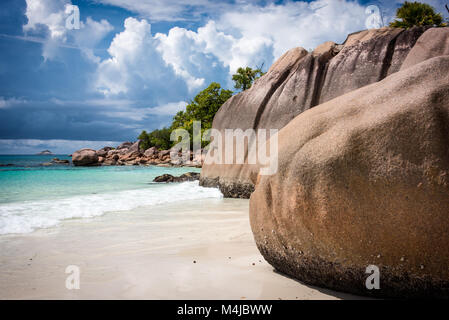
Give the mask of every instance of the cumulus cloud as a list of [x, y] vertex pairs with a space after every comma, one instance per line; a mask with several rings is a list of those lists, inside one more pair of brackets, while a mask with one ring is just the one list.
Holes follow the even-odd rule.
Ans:
[[26, 0], [27, 7], [25, 12], [28, 22], [23, 26], [23, 30], [27, 35], [31, 35], [31, 39], [36, 38], [41, 40], [44, 45], [42, 54], [45, 59], [53, 59], [58, 56], [60, 47], [67, 47], [67, 45], [73, 48], [79, 48], [85, 57], [94, 62], [99, 62], [99, 58], [94, 55], [93, 48], [114, 28], [107, 20], [103, 19], [99, 22], [94, 20], [88, 16], [85, 21], [80, 21], [80, 30], [70, 30], [66, 28], [66, 19], [70, 16], [66, 13], [67, 8], [72, 5], [71, 0]]
[[348, 33], [365, 29], [365, 7], [351, 1], [318, 0], [309, 3], [305, 2], [288, 2], [284, 4], [270, 4], [266, 6], [258, 6], [251, 4], [236, 6], [221, 15], [216, 21], [210, 20], [196, 31], [175, 27], [166, 34], [159, 33], [154, 37], [160, 41], [157, 48], [166, 63], [172, 66], [176, 74], [184, 79], [191, 90], [202, 85], [205, 73], [214, 66], [219, 63], [228, 70], [228, 81], [231, 74], [235, 73], [238, 67], [247, 66], [256, 67], [263, 63], [267, 66], [289, 49], [298, 46], [311, 49], [324, 42], [330, 40], [343, 42]]
[[[264, 64], [267, 68], [277, 58], [290, 48], [300, 46], [311, 49], [323, 42], [330, 40], [343, 42], [348, 33], [365, 29], [365, 7], [353, 1], [318, 0], [310, 2], [288, 2], [284, 4], [270, 4], [262, 6], [252, 3], [243, 2], [229, 7], [215, 19], [211, 19], [195, 31], [179, 27], [173, 27], [166, 33], [152, 34], [151, 24], [147, 20], [130, 17], [124, 21], [124, 30], [116, 34], [108, 49], [109, 57], [99, 63], [94, 88], [109, 98], [116, 97], [147, 96], [150, 100], [150, 105], [166, 104], [174, 101], [185, 100], [187, 95], [192, 95], [212, 81], [220, 82], [228, 87], [232, 87], [231, 76], [240, 67], [248, 66], [255, 67]], [[140, 6], [148, 5], [152, 1], [142, 1]], [[111, 4], [125, 6], [119, 0]], [[137, 6], [135, 2], [130, 2], [133, 6]]]
[[65, 20], [65, 6], [71, 4], [71, 2], [67, 0], [26, 0], [27, 5], [25, 14], [28, 20], [27, 24], [23, 26], [23, 30], [28, 32], [31, 31], [36, 31], [41, 26], [47, 26], [51, 38], [60, 39], [64, 39], [66, 35]]
[[144, 19], [140, 20], [130, 17], [125, 20], [124, 25], [124, 30], [120, 33], [116, 34], [108, 50], [110, 57], [102, 61], [98, 67], [95, 85], [96, 90], [102, 92], [106, 97], [119, 96], [144, 96], [151, 100], [148, 103], [153, 105], [167, 103], [183, 96], [186, 94], [186, 83], [176, 74], [171, 66], [167, 66], [157, 49], [159, 42], [151, 33], [151, 25]]
[[211, 20], [203, 27], [198, 28], [196, 32], [184, 28], [174, 27], [166, 34], [159, 33], [154, 37], [160, 41], [157, 49], [161, 54], [165, 62], [173, 67], [177, 75], [181, 77], [187, 82], [188, 86], [191, 91], [205, 84], [204, 77], [211, 76], [209, 72], [214, 70], [218, 63], [225, 68], [227, 73], [234, 73], [239, 66], [253, 65], [266, 59], [271, 61], [272, 57], [270, 44], [264, 39], [259, 37], [248, 40], [242, 48], [242, 42], [237, 38], [222, 31], [218, 30], [215, 22]]
[[343, 41], [348, 33], [365, 29], [365, 7], [353, 1], [318, 0], [310, 2], [288, 2], [282, 5], [273, 4], [263, 7], [250, 5], [228, 12], [221, 16], [217, 23], [219, 29], [234, 36], [237, 40], [234, 50], [235, 60], [247, 51], [256, 50], [257, 46], [254, 41], [263, 41], [265, 45], [271, 45], [273, 49], [273, 55], [275, 59], [291, 48], [301, 46], [307, 49], [311, 49], [324, 42], [329, 40], [337, 42]]
[[112, 26], [107, 20], [103, 19], [99, 21], [94, 21], [91, 17], [87, 17], [85, 22], [81, 21], [80, 28], [81, 32], [74, 33], [74, 39], [76, 44], [80, 49], [86, 58], [96, 63], [100, 63], [100, 58], [95, 55], [93, 50], [98, 43], [110, 32], [114, 29]]

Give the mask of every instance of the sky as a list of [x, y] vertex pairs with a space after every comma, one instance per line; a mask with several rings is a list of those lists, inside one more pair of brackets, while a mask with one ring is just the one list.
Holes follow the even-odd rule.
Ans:
[[[393, 19], [396, 11], [403, 1], [381, 0], [377, 1], [333, 0], [297, 1], [243, 0], [225, 1], [205, 0], [0, 0], [0, 154], [31, 154], [47, 149], [57, 154], [70, 153], [84, 147], [97, 149], [107, 145], [115, 146], [124, 141], [134, 141], [142, 130], [150, 131], [169, 125], [174, 114], [183, 108], [201, 90], [214, 81], [229, 89], [233, 89], [232, 74], [241, 66], [257, 67], [263, 65], [264, 71], [287, 50], [300, 46], [309, 50], [326, 41], [343, 42], [349, 33], [366, 29], [367, 14], [366, 10], [369, 5], [379, 6], [385, 24]], [[444, 0], [422, 1], [428, 3], [448, 18]], [[73, 5], [79, 9], [79, 27], [74, 24]]]

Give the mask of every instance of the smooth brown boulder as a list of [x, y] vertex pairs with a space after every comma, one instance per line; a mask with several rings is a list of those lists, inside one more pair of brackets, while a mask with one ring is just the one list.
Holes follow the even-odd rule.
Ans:
[[409, 67], [424, 61], [432, 57], [440, 56], [445, 55], [449, 55], [449, 27], [445, 27], [443, 28], [432, 28], [426, 31], [417, 41], [414, 47], [408, 54], [401, 68], [403, 70]]
[[[230, 98], [219, 110], [214, 118], [213, 127], [223, 133], [225, 129], [280, 129], [301, 113], [319, 104], [351, 91], [378, 81], [399, 70], [402, 62], [425, 28], [398, 29], [390, 28], [384, 28], [363, 31], [349, 35], [346, 41], [341, 45], [331, 42], [327, 42], [319, 46], [311, 53], [302, 48], [291, 49], [277, 60], [263, 77], [255, 81], [251, 88]], [[245, 164], [203, 164], [200, 181], [201, 186], [218, 186], [225, 197], [235, 197], [248, 198], [253, 190], [259, 167], [255, 165]]]
[[[381, 81], [357, 90], [320, 105], [299, 115], [279, 132], [279, 167], [276, 175], [260, 177], [250, 201], [250, 220], [256, 243], [266, 260], [278, 270], [306, 283], [354, 293], [390, 297], [449, 297], [449, 55], [430, 59], [392, 75]], [[366, 267], [374, 264], [380, 268], [380, 290], [365, 288]]]
[[82, 149], [77, 151], [72, 154], [72, 162], [74, 166], [87, 166], [98, 165], [98, 157], [96, 151], [92, 149], [89, 149], [85, 148], [87, 149]]

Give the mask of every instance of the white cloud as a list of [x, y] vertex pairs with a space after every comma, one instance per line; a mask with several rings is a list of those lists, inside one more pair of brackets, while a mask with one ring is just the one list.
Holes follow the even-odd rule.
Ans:
[[229, 75], [233, 74], [240, 66], [259, 66], [263, 63], [267, 66], [289, 49], [299, 46], [310, 49], [326, 41], [331, 40], [341, 42], [345, 39], [348, 33], [364, 29], [364, 24], [366, 19], [364, 7], [354, 2], [327, 0], [320, 0], [309, 3], [305, 2], [290, 2], [280, 5], [271, 4], [263, 7], [250, 4], [236, 6], [220, 16], [216, 21], [211, 20], [204, 26], [195, 31], [177, 27], [172, 28], [167, 34], [158, 33], [155, 37], [160, 43], [157, 48], [166, 63], [173, 67], [177, 75], [184, 79], [191, 90], [200, 86], [206, 69], [213, 67], [214, 60], [229, 69]]
[[275, 60], [292, 47], [302, 46], [307, 49], [313, 48], [326, 41], [342, 42], [350, 32], [365, 29], [365, 7], [351, 1], [318, 0], [309, 3], [305, 2], [288, 2], [283, 5], [276, 5], [272, 4], [264, 7], [249, 5], [234, 11], [228, 12], [221, 16], [217, 23], [219, 30], [232, 34], [239, 40], [234, 49], [234, 57], [244, 56], [246, 52], [257, 51], [257, 42], [262, 42], [273, 47], [273, 53]]
[[[124, 24], [125, 30], [116, 34], [108, 50], [110, 57], [99, 64], [95, 88], [107, 97], [136, 94], [138, 90], [151, 90], [157, 95], [161, 96], [161, 80], [167, 88], [172, 82], [171, 77], [182, 79], [187, 87], [191, 95], [206, 85], [206, 81], [225, 80], [227, 86], [231, 86], [230, 76], [241, 66], [260, 66], [263, 62], [267, 68], [274, 60], [291, 48], [299, 46], [309, 49], [329, 40], [343, 42], [348, 33], [365, 29], [365, 7], [351, 1], [317, 0], [310, 3], [304, 2], [288, 2], [284, 4], [271, 4], [264, 6], [243, 3], [232, 7], [228, 5], [228, 10], [215, 20], [209, 20], [206, 24], [195, 31], [175, 26], [166, 33], [151, 34], [151, 25], [145, 19], [127, 18]], [[147, 1], [141, 3], [142, 7], [151, 3]], [[177, 87], [169, 89], [178, 91], [183, 90]], [[224, 71], [228, 76], [219, 76]], [[119, 1], [113, 4], [125, 5]]]
[[145, 20], [139, 21], [133, 18], [127, 18], [124, 23], [125, 30], [123, 32], [116, 34], [108, 50], [111, 57], [101, 62], [98, 68], [98, 76], [96, 84], [96, 88], [107, 96], [128, 92], [128, 86], [132, 80], [133, 76], [137, 77], [143, 80], [149, 80], [154, 76], [158, 75], [155, 73], [162, 70], [151, 70], [154, 60], [155, 52], [154, 40], [151, 35], [151, 25]]
[[[70, 30], [66, 28], [66, 20], [68, 16], [66, 13], [67, 6], [72, 5], [71, 0], [26, 0], [27, 7], [25, 14], [28, 20], [27, 24], [22, 27], [26, 34], [41, 34], [44, 30], [41, 28], [46, 28], [48, 34], [44, 35], [45, 38], [40, 41], [43, 43], [43, 52], [42, 54], [45, 59], [53, 59], [58, 56], [60, 47], [67, 47], [67, 43], [70, 47], [80, 49], [86, 58], [94, 62], [99, 62], [99, 58], [94, 55], [93, 49], [113, 28], [107, 20], [103, 19], [99, 22], [95, 21], [91, 17], [87, 17], [85, 22], [80, 21], [80, 30]], [[33, 37], [28, 38], [33, 39]]]
[[19, 99], [14, 97], [10, 98], [8, 98], [0, 97], [0, 109], [6, 109], [11, 107], [17, 105], [25, 104], [27, 101], [23, 99]]
[[[128, 96], [139, 97], [143, 94], [149, 95], [152, 100], [149, 104], [164, 104], [173, 100], [186, 90], [186, 85], [202, 84], [201, 79], [187, 78], [185, 74], [177, 72], [173, 68], [173, 66], [166, 63], [157, 49], [159, 44], [159, 40], [151, 34], [151, 25], [144, 19], [140, 20], [130, 17], [125, 20], [124, 25], [124, 31], [116, 34], [110, 45], [108, 52], [110, 57], [102, 61], [98, 66], [95, 84], [96, 90], [101, 92], [107, 97], [111, 97], [123, 95]], [[188, 80], [186, 82], [180, 79]]]
[[135, 121], [143, 121], [148, 117], [153, 115], [160, 116], [173, 116], [179, 111], [184, 110], [187, 103], [184, 101], [177, 102], [173, 102], [158, 106], [154, 107], [136, 107], [131, 106], [125, 107], [121, 106], [117, 108], [111, 108], [108, 110], [99, 113], [107, 117], [116, 118], [122, 118], [129, 119]]
[[90, 60], [99, 64], [100, 58], [94, 55], [93, 50], [98, 43], [110, 32], [114, 29], [112, 26], [107, 20], [103, 19], [99, 22], [94, 20], [90, 17], [86, 17], [86, 22], [81, 22], [80, 28], [79, 32], [74, 33], [75, 42], [79, 47], [84, 55]]
[[136, 12], [153, 22], [160, 21], [170, 21], [193, 20], [198, 20], [202, 15], [225, 11], [224, 10], [232, 5], [223, 1], [209, 0], [138, 0], [96, 0], [101, 3], [121, 7], [131, 11]]
[[177, 75], [181, 77], [185, 80], [190, 91], [192, 91], [198, 87], [203, 86], [205, 79], [200, 77], [194, 77], [191, 71], [193, 69], [200, 71], [203, 67], [204, 59], [205, 52], [204, 54], [205, 45], [195, 32], [181, 28], [175, 27], [171, 29], [167, 35], [159, 33], [154, 37], [159, 41], [156, 49], [161, 53], [162, 57], [167, 65], [171, 65]]
[[25, 13], [29, 22], [23, 26], [23, 31], [31, 31], [39, 27], [39, 25], [43, 25], [47, 26], [50, 33], [50, 37], [54, 39], [64, 39], [66, 35], [65, 20], [65, 6], [71, 4], [71, 2], [67, 0], [26, 0], [27, 7]]
[[243, 66], [250, 65], [254, 66], [259, 63], [269, 60], [271, 63], [272, 57], [270, 43], [267, 39], [256, 37], [252, 39], [239, 39], [231, 35], [217, 29], [216, 23], [211, 20], [203, 27], [198, 28], [197, 32], [177, 27], [172, 28], [167, 34], [158, 33], [155, 37], [160, 43], [157, 48], [166, 63], [172, 66], [178, 76], [182, 77], [186, 82], [191, 92], [205, 84], [205, 76], [210, 72], [216, 68], [218, 63], [225, 68], [229, 70], [229, 75], [235, 72], [238, 67]]
[[149, 115], [174, 115], [179, 111], [184, 110], [187, 104], [188, 103], [184, 101], [180, 101], [178, 102], [174, 102], [159, 106], [146, 109], [146, 113]]

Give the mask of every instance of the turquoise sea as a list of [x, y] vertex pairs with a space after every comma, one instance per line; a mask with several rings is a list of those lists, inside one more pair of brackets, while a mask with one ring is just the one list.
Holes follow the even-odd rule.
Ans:
[[49, 162], [56, 157], [60, 159], [71, 159], [64, 155], [0, 155], [0, 234], [19, 233], [26, 233], [31, 232], [38, 228], [45, 228], [57, 225], [65, 219], [94, 217], [109, 212], [131, 210], [135, 208], [173, 202], [209, 198], [221, 198], [221, 193], [215, 189], [199, 187], [198, 182], [191, 182], [168, 184], [160, 184], [151, 182], [156, 176], [166, 173], [177, 175], [191, 171], [200, 172], [198, 168], [169, 168], [153, 166], [127, 166], [75, 167], [71, 165], [59, 165], [45, 166], [41, 164]]

